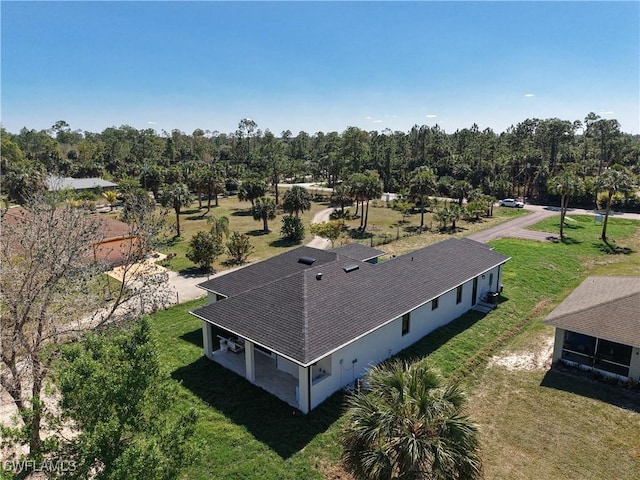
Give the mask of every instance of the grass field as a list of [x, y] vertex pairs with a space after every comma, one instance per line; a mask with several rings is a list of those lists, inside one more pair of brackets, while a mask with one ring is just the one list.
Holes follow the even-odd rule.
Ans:
[[[606, 255], [597, 241], [600, 226], [576, 218], [579, 228], [572, 229], [570, 242], [554, 244], [507, 239], [491, 242], [496, 250], [513, 258], [505, 265], [503, 280], [505, 290], [498, 309], [486, 315], [472, 312], [431, 334], [404, 352], [403, 356], [416, 359], [427, 358], [447, 375], [464, 381], [470, 392], [469, 414], [480, 423], [486, 479], [638, 479], [640, 468], [640, 412], [616, 406], [627, 393], [618, 389], [544, 370], [511, 371], [490, 363], [491, 356], [539, 349], [553, 333], [540, 321], [589, 274], [638, 274], [640, 263], [640, 229], [637, 223], [612, 218], [609, 233], [619, 246], [631, 250], [625, 255]], [[202, 356], [200, 322], [186, 313], [204, 301], [178, 306], [153, 316], [152, 321], [163, 361], [176, 380], [182, 383], [180, 394], [171, 407], [179, 410], [195, 405], [200, 414], [197, 436], [199, 455], [195, 464], [185, 470], [184, 479], [227, 479], [248, 478], [277, 479], [340, 478], [338, 438], [343, 397], [339, 392], [306, 417]], [[627, 404], [640, 405], [640, 399], [631, 396]], [[540, 230], [554, 228], [543, 223]]]
[[[477, 221], [458, 221], [456, 231], [439, 232], [437, 222], [433, 221], [431, 213], [425, 213], [425, 226], [429, 229], [418, 236], [417, 232], [420, 221], [420, 213], [413, 213], [403, 220], [401, 213], [386, 207], [386, 202], [371, 202], [367, 232], [361, 233], [355, 232], [361, 223], [359, 218], [346, 221], [346, 229], [344, 235], [336, 242], [336, 246], [348, 242], [357, 242], [369, 245], [377, 245], [391, 240], [400, 239], [384, 246], [384, 250], [394, 254], [399, 254], [454, 236], [464, 236], [482, 230], [527, 213], [521, 209], [494, 208], [494, 217], [481, 219]], [[210, 229], [207, 218], [211, 216], [226, 216], [229, 220], [230, 231], [237, 230], [250, 236], [254, 250], [248, 259], [252, 262], [272, 256], [299, 245], [283, 241], [280, 237], [280, 229], [284, 213], [280, 212], [275, 219], [269, 221], [270, 234], [263, 234], [261, 221], [255, 221], [250, 214], [250, 202], [241, 202], [235, 197], [220, 198], [218, 207], [213, 207], [207, 215], [206, 207], [199, 211], [197, 201], [181, 213], [181, 237], [170, 243], [161, 253], [174, 254], [166, 266], [175, 271], [194, 269], [194, 264], [185, 257], [189, 241], [196, 232]], [[307, 228], [314, 215], [331, 206], [327, 203], [312, 202], [310, 211], [304, 212], [300, 217]], [[219, 271], [229, 267], [225, 263], [227, 255], [221, 255], [214, 264], [214, 270]], [[175, 213], [171, 210], [167, 217], [170, 227], [175, 228]], [[313, 238], [306, 227], [306, 237], [302, 244], [309, 242]], [[354, 213], [353, 206], [349, 210]]]

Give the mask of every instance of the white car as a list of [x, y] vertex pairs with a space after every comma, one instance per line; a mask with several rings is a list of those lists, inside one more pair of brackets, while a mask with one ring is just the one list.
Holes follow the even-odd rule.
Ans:
[[509, 207], [514, 208], [524, 208], [524, 203], [516, 200], [514, 199], [503, 199], [499, 201], [499, 206]]

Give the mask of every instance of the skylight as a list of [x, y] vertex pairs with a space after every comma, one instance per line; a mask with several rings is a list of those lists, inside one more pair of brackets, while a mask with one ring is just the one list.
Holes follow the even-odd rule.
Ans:
[[351, 264], [344, 267], [343, 266], [343, 270], [347, 273], [354, 271], [359, 269], [359, 265], [355, 264]]
[[316, 259], [311, 257], [303, 256], [298, 259], [298, 263], [301, 263], [307, 265], [312, 265], [316, 260]]

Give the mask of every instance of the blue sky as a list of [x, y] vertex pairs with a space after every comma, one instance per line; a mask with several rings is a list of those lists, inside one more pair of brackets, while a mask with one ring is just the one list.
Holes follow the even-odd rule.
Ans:
[[262, 130], [300, 132], [339, 131], [353, 125], [368, 130], [409, 130], [414, 124], [439, 125], [449, 133], [475, 124], [499, 132], [529, 117], [582, 120], [591, 110], [605, 118], [617, 118], [625, 132], [640, 133], [640, 2], [134, 2], [1, 2], [1, 118], [4, 128], [14, 133], [23, 127], [44, 129], [63, 119], [74, 129], [101, 131], [106, 127], [123, 125], [169, 131], [176, 128], [191, 134], [195, 128], [232, 133], [242, 118], [252, 118]]

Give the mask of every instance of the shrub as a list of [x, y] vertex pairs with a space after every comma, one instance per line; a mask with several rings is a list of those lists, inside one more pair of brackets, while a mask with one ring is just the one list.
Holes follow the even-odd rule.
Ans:
[[253, 245], [251, 245], [249, 237], [247, 235], [239, 233], [238, 231], [234, 231], [230, 238], [226, 243], [227, 253], [229, 255], [229, 259], [231, 263], [241, 264], [245, 262], [247, 258], [254, 249]]
[[295, 242], [300, 242], [304, 239], [305, 235], [305, 230], [302, 222], [298, 217], [290, 216], [284, 216], [282, 221], [281, 236], [286, 239]]

